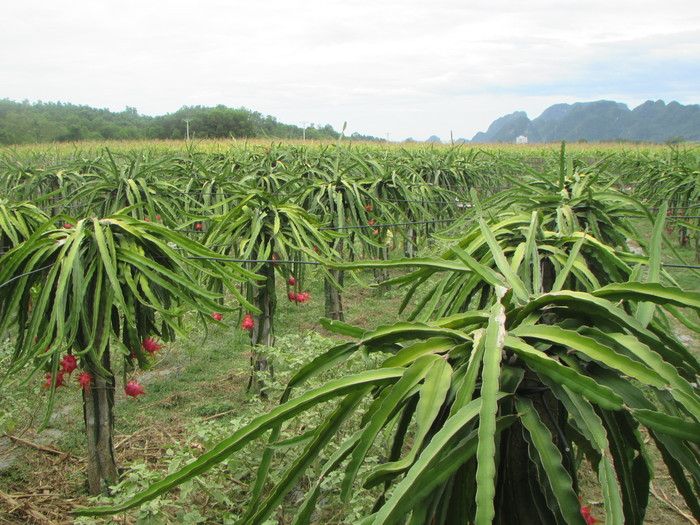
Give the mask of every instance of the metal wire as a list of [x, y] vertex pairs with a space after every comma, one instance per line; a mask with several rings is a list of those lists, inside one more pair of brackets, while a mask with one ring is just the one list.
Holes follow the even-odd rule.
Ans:
[[47, 210], [57, 208], [72, 208], [70, 209], [76, 208], [74, 209], [81, 208], [85, 208], [92, 205], [85, 204], [75, 205], [66, 205], [56, 204], [54, 205], [43, 206], [39, 207], [39, 208], [43, 210]]
[[[248, 263], [261, 263], [284, 264], [298, 264], [315, 265], [319, 266], [325, 264], [320, 262], [310, 261], [278, 260], [273, 259], [263, 260], [258, 260], [238, 259], [219, 257], [187, 256], [183, 259], [200, 260], [212, 260], [225, 262]], [[41, 268], [16, 276], [1, 284], [0, 287], [1, 288], [18, 279], [49, 268], [55, 265], [55, 262]], [[662, 263], [661, 266], [669, 268], [690, 269], [700, 270], [700, 265], [683, 265]], [[387, 259], [376, 260], [379, 261], [387, 261]], [[158, 259], [167, 257], [155, 257]]]
[[[506, 187], [500, 186], [494, 186], [472, 185], [455, 185], [447, 184], [443, 185], [431, 183], [424, 182], [422, 183], [410, 183], [406, 186], [424, 186], [447, 189], [449, 188], [484, 189], [496, 189], [503, 190], [512, 189], [513, 186]], [[393, 185], [390, 181], [387, 185]]]
[[[672, 209], [695, 209], [700, 208], [700, 204], [692, 206], [672, 206], [668, 208]], [[653, 208], [648, 208], [648, 210], [653, 211], [657, 211], [661, 209], [657, 207], [651, 207]]]
[[668, 201], [672, 202], [679, 201], [685, 203], [693, 202], [698, 203], [700, 203], [700, 200], [696, 199], [686, 199], [682, 197], [679, 197], [675, 198], [648, 198], [644, 200], [659, 201]]
[[[669, 219], [696, 219], [700, 218], [700, 216], [680, 215], [667, 215], [666, 218]], [[644, 218], [643, 216], [639, 215], [621, 215], [617, 217], [624, 218]]]
[[365, 225], [346, 226], [340, 227], [326, 227], [319, 228], [318, 227], [319, 231], [332, 230], [359, 229], [370, 228], [378, 229], [376, 228], [382, 227], [401, 226], [406, 225], [429, 224], [433, 223], [450, 222], [454, 222], [459, 219], [444, 219], [442, 220], [418, 221], [414, 222], [392, 223]]
[[214, 195], [229, 196], [233, 196], [242, 195], [242, 192], [237, 193], [217, 192], [209, 192], [197, 191], [183, 192], [171, 191], [169, 192], [157, 192], [157, 195], [169, 194], [190, 195]]
[[214, 257], [193, 256], [184, 257], [185, 259], [204, 260], [212, 260], [229, 262], [246, 263], [262, 263], [285, 264], [298, 264], [317, 265], [321, 265], [322, 263], [311, 261], [278, 260], [274, 259], [268, 260], [256, 260], [224, 258]]
[[418, 203], [422, 203], [445, 204], [449, 204], [464, 207], [468, 206], [471, 207], [472, 203], [465, 202], [459, 201], [437, 201], [415, 200], [393, 199], [379, 199], [380, 201], [387, 202], [395, 202]]
[[1, 284], [0, 283], [0, 288], [1, 288], [16, 280], [29, 275], [42, 271], [51, 267], [56, 263], [52, 263], [48, 265], [38, 269], [16, 276]]

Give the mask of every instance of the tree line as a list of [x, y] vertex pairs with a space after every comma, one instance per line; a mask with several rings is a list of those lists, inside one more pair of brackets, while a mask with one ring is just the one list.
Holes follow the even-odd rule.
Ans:
[[[120, 140], [185, 139], [189, 130], [189, 138], [265, 138], [328, 140], [336, 139], [341, 135], [329, 124], [322, 126], [310, 126], [304, 129], [297, 126], [278, 122], [276, 118], [243, 108], [234, 109], [220, 104], [215, 107], [185, 106], [173, 113], [154, 117], [139, 114], [136, 108], [127, 106], [124, 111], [119, 112], [60, 102], [17, 102], [2, 98], [0, 102], [0, 144], [8, 145], [15, 144], [56, 142], [70, 142], [86, 140]], [[353, 134], [352, 138], [364, 140], [378, 140], [373, 137]]]

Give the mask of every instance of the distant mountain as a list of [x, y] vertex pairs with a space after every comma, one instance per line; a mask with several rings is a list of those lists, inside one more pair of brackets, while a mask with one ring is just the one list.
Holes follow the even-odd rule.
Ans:
[[[496, 119], [489, 127], [486, 133], [479, 132], [472, 138], [472, 142], [509, 142], [514, 141], [515, 137], [524, 133], [531, 122], [524, 111], [517, 111], [513, 113]], [[513, 139], [509, 139], [512, 135]]]
[[548, 108], [537, 118], [530, 120], [524, 111], [517, 111], [499, 118], [491, 124], [486, 132], [479, 132], [473, 137], [471, 142], [481, 143], [490, 142], [515, 142], [517, 136], [526, 136], [529, 143], [585, 140], [589, 141], [622, 140], [653, 142], [661, 142], [672, 140], [700, 141], [700, 105], [682, 105], [674, 101], [667, 104], [662, 100], [648, 101], [631, 110], [623, 103], [601, 100], [602, 101], [569, 104], [563, 103], [554, 105]]

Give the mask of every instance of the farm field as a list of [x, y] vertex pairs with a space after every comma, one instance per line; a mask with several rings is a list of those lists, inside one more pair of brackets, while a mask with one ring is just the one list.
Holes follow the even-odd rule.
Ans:
[[698, 518], [700, 399], [697, 392], [700, 291], [700, 153], [694, 149], [592, 144], [499, 148], [339, 143], [122, 143], [4, 149], [0, 162], [0, 523], [431, 523], [525, 523], [524, 516], [550, 523], [644, 523], [694, 523]]

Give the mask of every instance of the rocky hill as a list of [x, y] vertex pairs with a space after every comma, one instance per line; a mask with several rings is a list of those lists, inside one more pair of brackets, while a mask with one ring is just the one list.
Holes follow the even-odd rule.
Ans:
[[623, 103], [602, 100], [594, 102], [583, 102], [571, 104], [556, 104], [548, 108], [537, 118], [531, 121], [524, 111], [517, 111], [499, 118], [492, 123], [486, 132], [478, 132], [470, 142], [482, 143], [487, 142], [515, 142], [516, 137], [522, 135], [527, 137], [529, 143], [584, 140], [591, 141], [622, 140], [652, 142], [679, 141], [679, 140], [700, 141], [700, 105], [683, 105], [674, 101], [667, 104], [662, 100], [648, 101], [631, 110]]

